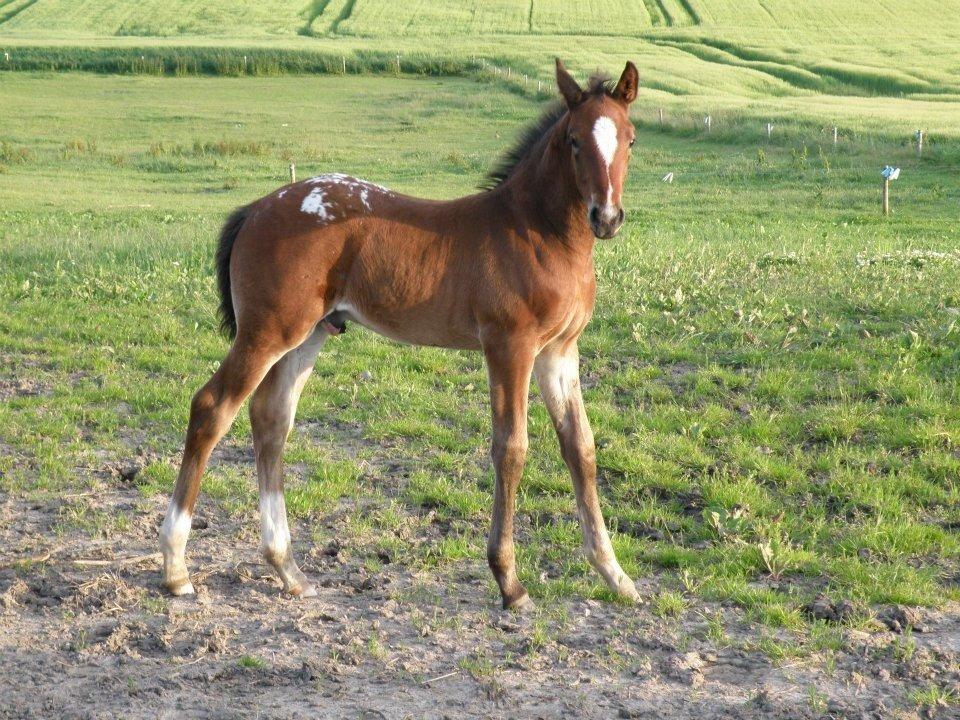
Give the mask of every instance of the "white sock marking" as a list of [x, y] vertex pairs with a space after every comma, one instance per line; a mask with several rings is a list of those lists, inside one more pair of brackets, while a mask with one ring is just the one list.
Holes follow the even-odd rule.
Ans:
[[171, 500], [161, 531], [161, 535], [164, 541], [165, 549], [171, 551], [176, 558], [183, 558], [192, 522], [191, 514], [182, 509]]
[[261, 528], [262, 534], [261, 548], [264, 552], [272, 554], [277, 559], [282, 558], [289, 549], [290, 539], [284, 496], [279, 492], [263, 492], [260, 497]]

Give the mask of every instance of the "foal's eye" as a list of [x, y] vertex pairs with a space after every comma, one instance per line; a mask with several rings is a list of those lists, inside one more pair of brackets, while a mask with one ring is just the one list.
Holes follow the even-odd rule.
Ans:
[[629, 147], [633, 147], [635, 142], [635, 138], [632, 138], [629, 143]]

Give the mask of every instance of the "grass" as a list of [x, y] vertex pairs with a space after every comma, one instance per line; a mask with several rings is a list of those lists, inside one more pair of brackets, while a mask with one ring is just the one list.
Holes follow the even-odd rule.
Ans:
[[242, 655], [238, 661], [238, 666], [245, 669], [254, 670], [260, 670], [266, 668], [266, 663], [263, 659], [250, 655]]
[[956, 70], [960, 23], [957, 1], [915, 3], [817, 0], [800, 4], [783, 0], [732, 2], [728, 0], [601, 0], [579, 3], [519, 0], [432, 2], [402, 5], [381, 0], [305, 0], [301, 3], [264, 2], [242, 13], [223, 0], [127, 3], [116, 0], [100, 0], [80, 6], [65, 0], [17, 0], [0, 7], [0, 70], [84, 70], [111, 73], [191, 75], [365, 74], [395, 74], [399, 70], [415, 74], [489, 76], [519, 92], [533, 93], [538, 82], [550, 85], [553, 57], [559, 53], [581, 75], [598, 67], [619, 68], [628, 57], [640, 66], [644, 103], [663, 108], [674, 118], [731, 112], [791, 126], [801, 120], [901, 135], [923, 127], [933, 139], [960, 133], [955, 104], [960, 91]]
[[955, 689], [949, 688], [943, 688], [930, 684], [926, 688], [915, 691], [911, 694], [911, 700], [919, 707], [934, 710], [938, 708], [948, 708], [954, 706], [960, 705], [960, 695]]
[[[784, 121], [770, 144], [741, 116], [709, 134], [674, 124], [662, 131], [638, 109], [638, 138], [625, 199], [630, 218], [620, 238], [596, 245], [599, 292], [596, 314], [581, 344], [586, 402], [595, 431], [604, 510], [626, 571], [658, 577], [657, 612], [675, 618], [706, 600], [733, 603], [763, 627], [808, 633], [807, 648], [829, 648], [832, 637], [813, 626], [800, 609], [818, 592], [853, 599], [860, 607], [897, 603], [936, 605], [959, 598], [954, 578], [960, 561], [960, 416], [957, 379], [960, 262], [954, 181], [960, 150], [946, 139], [919, 160], [904, 142], [862, 130], [834, 149], [813, 123]], [[325, 171], [347, 171], [407, 192], [438, 197], [466, 194], [538, 107], [523, 96], [474, 80], [355, 77], [181, 78], [18, 73], [4, 75], [0, 102], [16, 109], [0, 131], [0, 382], [0, 489], [41, 499], [87, 483], [82, 469], [128, 458], [138, 444], [157, 454], [138, 479], [144, 496], [166, 496], [172, 483], [190, 396], [223, 357], [227, 343], [217, 332], [211, 256], [215, 234], [226, 211], [283, 183], [291, 161], [301, 177]], [[467, 566], [485, 578], [483, 554], [492, 486], [486, 377], [477, 354], [399, 347], [358, 328], [328, 344], [304, 396], [288, 449], [290, 510], [297, 518], [322, 518], [342, 501], [356, 505], [344, 546], [368, 554], [374, 570], [380, 555], [439, 574]], [[518, 547], [521, 578], [547, 605], [574, 596], [610, 598], [581, 555], [572, 494], [546, 411], [537, 401], [531, 405], [529, 463], [519, 495]], [[252, 463], [219, 462], [208, 474], [202, 492], [234, 512], [251, 515], [256, 507]], [[894, 216], [880, 217], [878, 169], [888, 161], [905, 168], [894, 188]], [[79, 508], [65, 510], [63, 521], [93, 535], [123, 530]], [[243, 414], [226, 443], [248, 448], [250, 427]], [[798, 650], [773, 634], [762, 642], [773, 658]], [[705, 632], [724, 638], [718, 619]]]

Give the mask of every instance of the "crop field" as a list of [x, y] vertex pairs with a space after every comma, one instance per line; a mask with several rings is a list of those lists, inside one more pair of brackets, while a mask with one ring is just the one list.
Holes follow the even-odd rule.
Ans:
[[921, 127], [931, 136], [960, 136], [959, 90], [960, 4], [954, 2], [796, 2], [776, 1], [738, 3], [721, 0], [646, 0], [564, 3], [554, 0], [519, 2], [514, 0], [394, 3], [378, 0], [257, 3], [241, 12], [232, 4], [213, 0], [172, 3], [70, 2], [63, 0], [11, 0], [0, 7], [0, 69], [63, 70], [165, 75], [396, 74], [398, 60], [404, 73], [487, 78], [537, 100], [550, 93], [553, 56], [561, 53], [569, 66], [583, 74], [598, 68], [619, 67], [627, 56], [638, 62], [646, 104], [689, 118], [727, 112], [752, 118], [758, 125], [786, 117], [789, 124], [807, 122], [903, 137]]
[[[960, 715], [960, 2], [729, 0], [452, 0], [298, 0], [294, 2], [0, 0], [0, 546], [0, 719], [44, 717], [677, 718], [926, 720]], [[294, 549], [321, 594], [310, 600], [288, 599], [260, 557], [255, 468], [245, 410], [212, 457], [186, 553], [197, 597], [173, 599], [160, 590], [157, 534], [178, 468], [191, 396], [223, 359], [229, 341], [217, 330], [213, 245], [226, 213], [286, 183], [291, 163], [299, 178], [342, 171], [415, 195], [447, 199], [475, 192], [489, 169], [554, 95], [553, 58], [559, 54], [581, 79], [596, 68], [616, 73], [631, 58], [642, 75], [623, 232], [596, 245], [598, 306], [581, 342], [582, 386], [596, 440], [601, 501], [618, 556], [644, 601], [629, 607], [610, 595], [582, 555], [571, 483], [535, 384], [531, 389], [529, 454], [516, 510], [518, 570], [537, 607], [529, 614], [504, 613], [484, 556], [493, 487], [486, 372], [480, 354], [399, 346], [355, 325], [326, 344], [304, 395], [284, 458]], [[880, 170], [900, 166], [889, 218], [880, 213]]]
[[79, 3], [66, 0], [3, 0], [0, 19], [8, 32], [28, 31], [142, 35], [282, 35], [304, 30], [304, 21], [328, 32], [379, 36], [403, 34], [425, 35], [522, 34], [592, 34], [639, 37], [652, 28], [702, 27], [716, 32], [738, 31], [758, 38], [798, 32], [834, 41], [862, 40], [876, 32], [896, 30], [895, 36], [923, 37], [958, 30], [958, 20], [953, 3], [921, 0], [907, 4], [893, 0], [857, 0], [841, 4], [828, 0], [798, 3], [787, 0], [595, 0], [574, 4], [553, 0], [497, 0], [491, 3], [474, 0], [454, 0], [440, 4], [423, 0], [398, 6], [385, 0], [321, 0], [285, 2], [270, 0], [240, 10], [233, 4], [219, 0], [181, 0], [174, 4], [150, 0], [134, 4], [113, 0]]
[[[636, 577], [647, 604], [636, 609], [615, 604], [580, 554], [572, 493], [543, 405], [531, 403], [531, 449], [518, 507], [519, 570], [540, 608], [529, 618], [500, 618], [483, 553], [492, 486], [485, 372], [477, 354], [398, 347], [358, 327], [326, 345], [288, 447], [288, 502], [304, 567], [324, 585], [318, 605], [284, 600], [258, 556], [255, 486], [248, 422], [243, 416], [213, 458], [188, 559], [200, 582], [199, 601], [167, 599], [156, 586], [155, 535], [174, 478], [190, 395], [222, 357], [227, 343], [217, 332], [211, 250], [225, 212], [283, 183], [290, 161], [301, 175], [344, 170], [410, 193], [443, 198], [468, 193], [539, 105], [495, 85], [473, 81], [358, 77], [172, 78], [11, 73], [0, 84], [0, 103], [17, 108], [0, 135], [0, 449], [1, 535], [11, 561], [1, 570], [5, 615], [0, 657], [28, 673], [4, 678], [25, 714], [56, 707], [70, 717], [71, 694], [93, 692], [89, 673], [115, 673], [116, 681], [93, 695], [104, 713], [155, 709], [158, 696], [224, 710], [245, 701], [266, 717], [313, 705], [389, 714], [397, 692], [427, 715], [439, 695], [454, 715], [458, 696], [491, 714], [547, 708], [596, 718], [669, 705], [679, 717], [714, 717], [738, 708], [748, 716], [818, 717], [825, 709], [955, 712], [960, 564], [960, 410], [957, 375], [960, 304], [955, 143], [943, 143], [918, 160], [911, 146], [881, 137], [845, 138], [836, 150], [806, 123], [784, 128], [770, 143], [746, 129], [712, 133], [641, 123], [625, 200], [631, 218], [618, 239], [597, 244], [598, 312], [581, 342], [586, 403], [597, 437], [604, 511], [625, 569]], [[891, 219], [880, 217], [877, 169], [886, 161], [902, 166]], [[63, 682], [47, 690], [27, 680], [35, 663], [63, 666]], [[900, 612], [925, 633], [891, 631]], [[594, 684], [584, 695], [569, 695], [578, 673]]]

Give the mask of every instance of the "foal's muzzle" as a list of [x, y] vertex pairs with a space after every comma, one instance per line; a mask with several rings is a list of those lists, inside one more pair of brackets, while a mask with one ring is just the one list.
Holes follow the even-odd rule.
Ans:
[[614, 210], [612, 208], [603, 210], [598, 206], [594, 206], [589, 209], [588, 217], [591, 228], [595, 236], [599, 239], [608, 239], [614, 237], [623, 225], [625, 217], [625, 213], [622, 207]]

